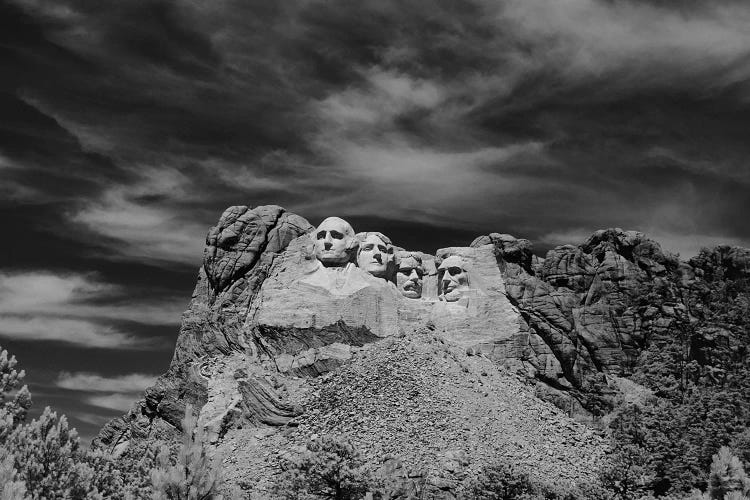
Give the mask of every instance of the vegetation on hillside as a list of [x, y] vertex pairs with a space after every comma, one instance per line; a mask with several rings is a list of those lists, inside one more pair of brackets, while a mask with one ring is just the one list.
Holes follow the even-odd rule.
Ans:
[[707, 492], [710, 498], [729, 498], [724, 494], [716, 493], [711, 484], [716, 455], [723, 447], [737, 456], [737, 463], [747, 465], [750, 458], [750, 295], [750, 280], [726, 267], [721, 260], [721, 252], [704, 250], [690, 262], [700, 278], [686, 287], [675, 282], [668, 286], [654, 287], [642, 297], [643, 307], [672, 307], [681, 312], [665, 331], [651, 337], [639, 358], [631, 379], [650, 389], [654, 395], [641, 404], [623, 404], [616, 408], [610, 428], [616, 453], [615, 464], [605, 479], [621, 498], [639, 498], [644, 495], [684, 497], [694, 491]]
[[[70, 428], [65, 415], [59, 416], [47, 406], [38, 418], [27, 422], [26, 414], [32, 403], [28, 388], [23, 384], [24, 372], [16, 369], [17, 360], [6, 351], [0, 348], [0, 500], [37, 500], [48, 499], [93, 500], [118, 498], [129, 499], [158, 499], [181, 500], [217, 499], [218, 482], [214, 469], [206, 459], [200, 432], [193, 433], [194, 424], [185, 428], [187, 439], [180, 450], [171, 450], [163, 443], [142, 444], [134, 446], [119, 457], [100, 452], [82, 449], [76, 430]], [[190, 413], [186, 419], [187, 424], [194, 422]], [[175, 466], [170, 459], [176, 455]], [[175, 482], [181, 483], [172, 489]]]

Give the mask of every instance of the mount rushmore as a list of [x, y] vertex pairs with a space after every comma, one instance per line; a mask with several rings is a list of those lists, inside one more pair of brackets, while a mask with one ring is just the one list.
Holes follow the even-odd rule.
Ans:
[[[300, 216], [276, 206], [229, 207], [207, 236], [203, 262], [188, 310], [184, 314], [170, 368], [127, 414], [106, 424], [92, 445], [118, 454], [136, 441], [176, 437], [187, 403], [199, 410], [199, 419], [229, 479], [262, 498], [287, 461], [312, 437], [325, 434], [346, 435], [364, 454], [371, 469], [399, 478], [402, 489], [419, 483], [436, 497], [452, 498], [458, 486], [496, 456], [502, 456], [544, 481], [574, 484], [594, 477], [606, 461], [607, 447], [600, 433], [585, 425], [601, 416], [599, 400], [593, 402], [587, 390], [593, 383], [607, 388], [613, 398], [622, 388], [649, 340], [689, 317], [689, 311], [669, 294], [647, 304], [639, 299], [655, 290], [692, 286], [704, 271], [665, 253], [642, 233], [617, 229], [599, 230], [582, 244], [561, 246], [549, 251], [544, 259], [533, 254], [530, 241], [499, 233], [477, 237], [469, 246], [438, 249], [434, 255], [400, 248], [381, 232], [357, 232], [343, 219], [329, 216], [316, 227]], [[750, 274], [750, 251], [720, 246], [715, 254], [730, 273]]]

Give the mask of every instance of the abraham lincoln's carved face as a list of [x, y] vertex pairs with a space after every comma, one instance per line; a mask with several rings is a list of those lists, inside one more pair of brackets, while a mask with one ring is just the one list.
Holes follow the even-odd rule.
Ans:
[[458, 256], [450, 256], [443, 261], [438, 268], [440, 293], [442, 299], [448, 302], [453, 302], [458, 300], [462, 295], [464, 291], [468, 290], [469, 282], [466, 266], [462, 258]]

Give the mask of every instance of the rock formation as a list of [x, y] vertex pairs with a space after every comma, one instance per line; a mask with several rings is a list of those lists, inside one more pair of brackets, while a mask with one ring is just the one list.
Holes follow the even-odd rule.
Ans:
[[[170, 368], [126, 415], [107, 424], [93, 444], [117, 453], [134, 440], [175, 435], [187, 402], [200, 409], [199, 420], [224, 458], [228, 476], [260, 495], [267, 490], [285, 457], [296, 452], [307, 438], [323, 433], [348, 434], [365, 453], [373, 470], [387, 469], [407, 483], [418, 480], [448, 499], [461, 481], [476, 474], [484, 463], [501, 452], [543, 479], [570, 483], [593, 477], [607, 450], [598, 435], [568, 417], [593, 418], [598, 411], [585, 392], [590, 383], [604, 384], [616, 391], [619, 377], [628, 377], [647, 343], [678, 321], [690, 321], [691, 315], [678, 299], [680, 290], [695, 285], [705, 273], [722, 272], [746, 276], [750, 271], [750, 250], [719, 247], [708, 262], [679, 263], [641, 233], [616, 229], [598, 231], [580, 246], [559, 246], [538, 259], [529, 241], [495, 233], [477, 238], [470, 246], [439, 249], [435, 255], [399, 250], [382, 233], [356, 233], [346, 221], [331, 216], [314, 229], [307, 221], [276, 206], [228, 208], [208, 234], [203, 262], [189, 308], [185, 313]], [[658, 291], [659, 301], [643, 301]], [[567, 415], [538, 396], [566, 409]]]

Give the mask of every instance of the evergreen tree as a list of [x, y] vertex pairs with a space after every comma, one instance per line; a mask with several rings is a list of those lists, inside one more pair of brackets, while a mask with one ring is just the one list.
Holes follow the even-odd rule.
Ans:
[[31, 405], [31, 397], [26, 385], [21, 385], [26, 372], [22, 370], [18, 371], [16, 368], [17, 362], [16, 358], [0, 347], [0, 444], [4, 443], [10, 433], [25, 419], [27, 411]]
[[750, 492], [750, 480], [747, 476], [741, 462], [731, 451], [728, 447], [721, 447], [716, 455], [714, 455], [710, 470], [709, 481], [709, 494], [711, 499], [715, 499], [722, 500], [730, 498], [741, 498], [745, 499]]
[[78, 487], [80, 474], [87, 475], [84, 464], [77, 464], [75, 456], [79, 448], [79, 440], [75, 429], [69, 429], [66, 416], [59, 417], [47, 406], [41, 416], [27, 424], [16, 427], [9, 437], [6, 444], [13, 453], [15, 460], [15, 467], [19, 473], [19, 478], [24, 481], [32, 499], [70, 498], [72, 487]]
[[15, 467], [15, 458], [6, 447], [0, 445], [0, 500], [26, 500], [26, 490], [25, 483], [17, 479], [18, 473]]

